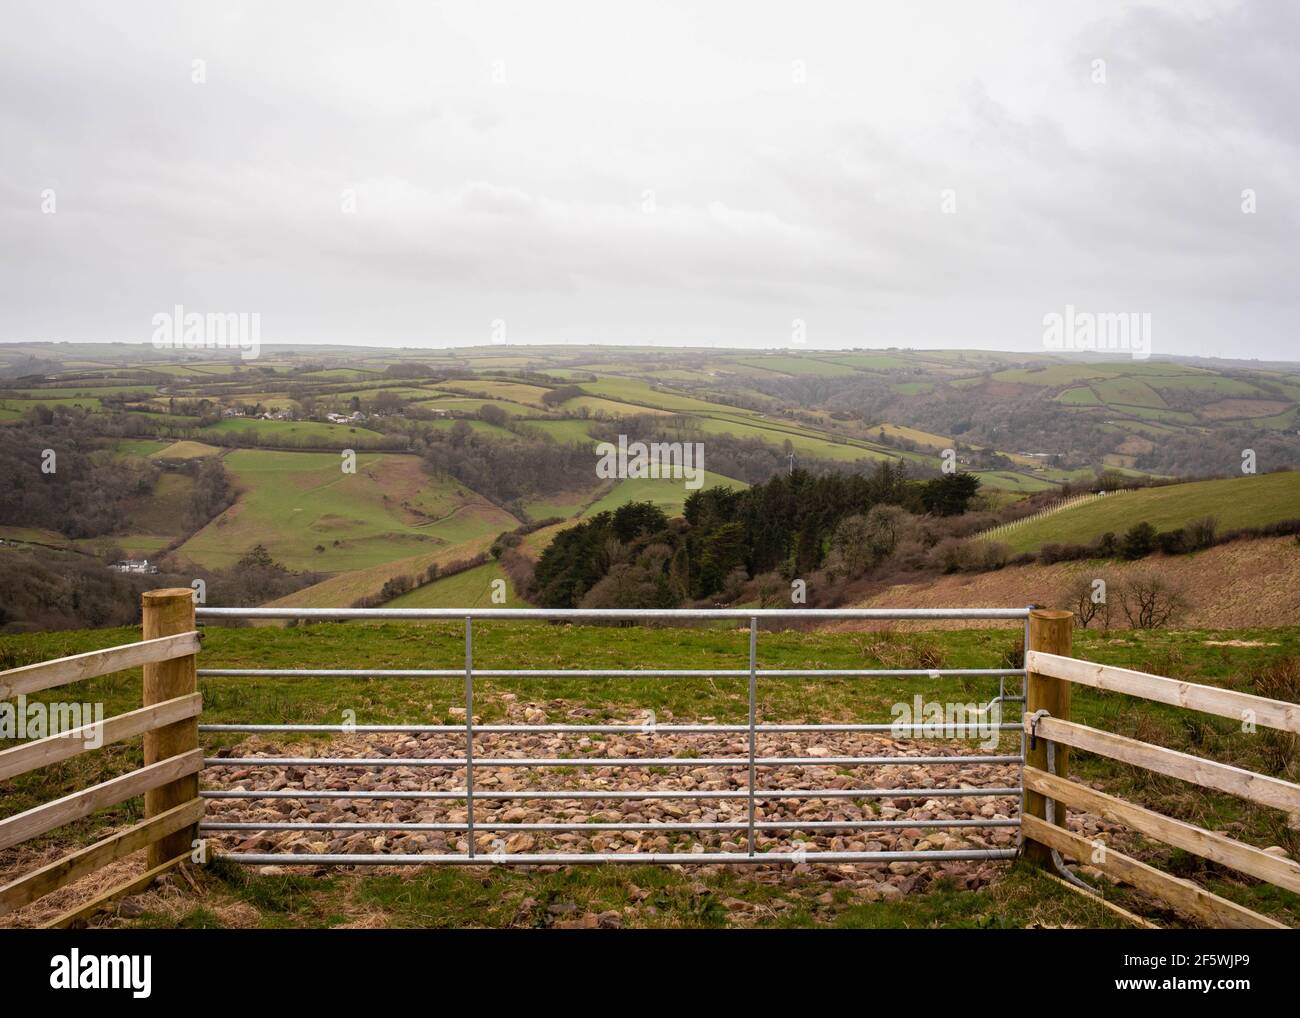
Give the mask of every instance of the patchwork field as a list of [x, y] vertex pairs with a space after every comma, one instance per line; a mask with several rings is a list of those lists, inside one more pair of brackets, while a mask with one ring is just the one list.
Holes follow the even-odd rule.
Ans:
[[[1300, 372], [1284, 364], [1072, 358], [1053, 354], [895, 349], [755, 351], [708, 348], [525, 346], [438, 350], [325, 347], [265, 348], [257, 362], [165, 355], [143, 345], [14, 344], [0, 347], [0, 374], [9, 369], [8, 388], [0, 384], [0, 425], [22, 427], [58, 406], [79, 406], [92, 416], [101, 454], [163, 462], [220, 456], [240, 490], [237, 503], [187, 540], [181, 528], [189, 498], [178, 473], [161, 482], [157, 512], [142, 512], [113, 542], [127, 554], [150, 554], [182, 540], [181, 557], [206, 566], [230, 565], [260, 541], [287, 567], [324, 573], [329, 578], [300, 593], [301, 603], [344, 604], [377, 594], [387, 578], [419, 574], [432, 562], [467, 558], [522, 521], [472, 492], [430, 478], [415, 458], [387, 453], [462, 426], [497, 441], [589, 443], [597, 426], [607, 431], [631, 416], [677, 417], [665, 431], [707, 445], [727, 435], [795, 453], [795, 467], [821, 459], [851, 470], [882, 460], [905, 460], [921, 478], [939, 466], [938, 452], [955, 444], [998, 452], [1011, 467], [979, 471], [986, 506], [1001, 506], [1071, 480], [1089, 481], [1103, 465], [1134, 476], [1169, 467], [1164, 451], [1179, 442], [1248, 429], [1271, 432], [1255, 442], [1292, 443], [1300, 416]], [[679, 480], [599, 482], [584, 472], [557, 494], [534, 494], [518, 507], [521, 518], [575, 520], [641, 498], [678, 513], [688, 492]], [[1149, 510], [1157, 527], [1212, 512], [1225, 527], [1290, 515], [1295, 494], [1196, 499], [1178, 510], [1160, 500], [1185, 497], [1153, 491], [1115, 509], [1121, 520], [1077, 516], [1069, 536], [1127, 529], [1129, 513]], [[289, 408], [299, 421], [235, 417], [203, 427], [200, 422], [237, 403]], [[1069, 517], [1015, 531], [1016, 542], [1030, 548], [1065, 538], [1059, 528]], [[324, 413], [359, 405], [374, 427], [328, 424]], [[1031, 421], [1063, 418], [1072, 426], [1039, 446]], [[570, 381], [587, 393], [557, 407], [543, 402], [548, 390]], [[342, 476], [336, 451], [347, 447], [362, 452], [359, 475]], [[987, 411], [1004, 400], [1029, 412], [1001, 420]], [[526, 537], [523, 548], [537, 554], [555, 527]], [[486, 406], [514, 418], [505, 428], [478, 417]], [[752, 469], [768, 469], [775, 458], [763, 454]], [[740, 484], [710, 473], [706, 483]]]
[[417, 457], [379, 454], [358, 454], [356, 474], [343, 474], [339, 455], [328, 453], [300, 453], [236, 450], [223, 460], [241, 490], [238, 502], [183, 545], [179, 553], [210, 569], [230, 566], [258, 542], [266, 546], [274, 558], [295, 570], [334, 572], [362, 569], [447, 544], [457, 544], [482, 535], [495, 534], [518, 525], [512, 516], [452, 481], [439, 482], [425, 474]]

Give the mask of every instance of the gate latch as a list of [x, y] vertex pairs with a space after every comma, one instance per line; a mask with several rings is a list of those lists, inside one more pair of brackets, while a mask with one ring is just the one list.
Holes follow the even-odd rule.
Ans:
[[1029, 720], [1031, 737], [1030, 748], [1036, 748], [1037, 744], [1037, 730], [1038, 722], [1045, 716], [1050, 716], [1050, 712], [1045, 709], [1040, 709], [1030, 716]]

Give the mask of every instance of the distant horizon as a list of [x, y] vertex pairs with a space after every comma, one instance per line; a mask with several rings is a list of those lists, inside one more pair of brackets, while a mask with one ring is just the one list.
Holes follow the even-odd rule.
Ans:
[[[539, 350], [657, 349], [707, 353], [718, 351], [793, 355], [894, 351], [917, 353], [936, 352], [994, 354], [1008, 357], [1072, 359], [1112, 363], [1132, 360], [1125, 351], [1029, 350], [977, 346], [857, 345], [831, 346], [776, 346], [760, 347], [730, 344], [706, 344], [608, 340], [600, 342], [577, 342], [513, 341], [502, 344], [417, 345], [379, 342], [367, 343], [333, 340], [261, 342], [261, 351], [293, 351], [319, 348], [345, 350], [420, 352]], [[71, 346], [106, 346], [148, 347], [160, 353], [218, 359], [227, 355], [238, 357], [238, 351], [227, 349], [156, 349], [149, 340], [77, 340], [0, 340], [0, 347]], [[1160, 361], [1174, 360], [1213, 361], [1251, 365], [1300, 365], [1300, 359], [1208, 355], [1153, 352], [1149, 359]]]
[[1143, 316], [1151, 354], [1274, 361], [1294, 355], [1300, 312], [1300, 92], [1300, 7], [1229, 0], [986, 5], [943, 0], [922, 7], [838, 5], [799, 10], [777, 3], [662, 4], [632, 24], [610, 6], [579, 0], [565, 13], [531, 3], [363, 6], [308, 3], [184, 5], [148, 0], [129, 5], [19, 1], [7, 6], [0, 50], [6, 147], [0, 202], [0, 340], [151, 336], [150, 317], [179, 305], [207, 315], [259, 314], [264, 342], [448, 347], [482, 340], [534, 343], [849, 349], [863, 337], [886, 337], [899, 348], [978, 349], [990, 341], [1027, 354], [1044, 348], [1045, 318], [1071, 306], [1093, 316]]

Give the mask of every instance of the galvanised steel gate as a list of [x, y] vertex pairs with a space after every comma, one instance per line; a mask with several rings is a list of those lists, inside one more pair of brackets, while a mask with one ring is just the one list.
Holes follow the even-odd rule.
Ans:
[[[427, 669], [199, 668], [199, 677], [464, 678], [465, 725], [202, 724], [198, 730], [209, 733], [464, 733], [464, 757], [426, 758], [215, 757], [204, 760], [205, 768], [240, 766], [351, 768], [433, 767], [463, 770], [464, 789], [416, 791], [311, 789], [305, 788], [207, 790], [200, 793], [207, 799], [381, 800], [385, 799], [464, 800], [465, 823], [327, 822], [207, 822], [202, 832], [290, 830], [351, 831], [436, 830], [467, 835], [465, 853], [223, 853], [222, 858], [249, 865], [407, 865], [452, 864], [558, 865], [605, 863], [739, 864], [816, 862], [869, 863], [1006, 859], [1015, 856], [1017, 848], [943, 850], [758, 852], [757, 830], [860, 830], [910, 828], [933, 829], [1019, 827], [1020, 819], [993, 819], [776, 821], [756, 818], [756, 803], [782, 800], [939, 798], [989, 796], [1018, 798], [1023, 813], [1024, 733], [1020, 720], [996, 724], [997, 730], [1021, 733], [1017, 755], [783, 757], [756, 755], [757, 736], [769, 733], [900, 732], [899, 724], [778, 724], [757, 722], [757, 680], [801, 677], [997, 678], [998, 694], [989, 704], [1025, 702], [1025, 668], [909, 669], [770, 669], [757, 666], [757, 641], [760, 621], [1011, 621], [1023, 623], [1028, 647], [1029, 608], [1017, 609], [417, 609], [223, 608], [197, 607], [198, 619], [363, 620], [458, 620], [464, 622], [464, 667]], [[730, 620], [749, 623], [748, 667], [731, 669], [475, 669], [473, 657], [474, 620], [685, 623]], [[748, 678], [748, 722], [744, 725], [712, 724], [643, 725], [555, 724], [474, 724], [474, 678], [503, 679], [556, 678]], [[748, 753], [737, 757], [480, 757], [475, 754], [475, 736], [498, 734], [634, 735], [654, 733], [747, 735]], [[568, 768], [601, 767], [747, 767], [747, 785], [737, 790], [494, 789], [475, 786], [475, 768]], [[507, 800], [614, 801], [746, 799], [746, 821], [570, 823], [476, 821], [475, 803]], [[745, 833], [744, 851], [706, 852], [615, 852], [485, 853], [476, 848], [476, 831], [587, 832], [600, 830], [729, 831]], [[757, 770], [787, 766], [835, 766], [1015, 764], [1016, 784], [997, 787], [759, 788]], [[918, 722], [900, 728], [926, 739], [926, 724]], [[1006, 679], [1019, 678], [1019, 689], [1007, 692]]]

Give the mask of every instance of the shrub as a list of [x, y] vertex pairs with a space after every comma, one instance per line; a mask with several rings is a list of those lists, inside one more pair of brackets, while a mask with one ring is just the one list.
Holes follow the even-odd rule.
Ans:
[[1183, 553], [1190, 550], [1186, 533], [1182, 527], [1174, 530], [1161, 532], [1156, 535], [1156, 544], [1160, 551], [1167, 555], [1174, 555]]
[[1211, 546], [1215, 543], [1217, 531], [1217, 519], [1213, 516], [1206, 516], [1188, 522], [1183, 529], [1186, 536], [1187, 550], [1197, 550]]
[[1157, 535], [1154, 527], [1149, 522], [1143, 521], [1134, 525], [1124, 536], [1120, 544], [1120, 553], [1125, 559], [1134, 560], [1147, 556], [1155, 549]]

